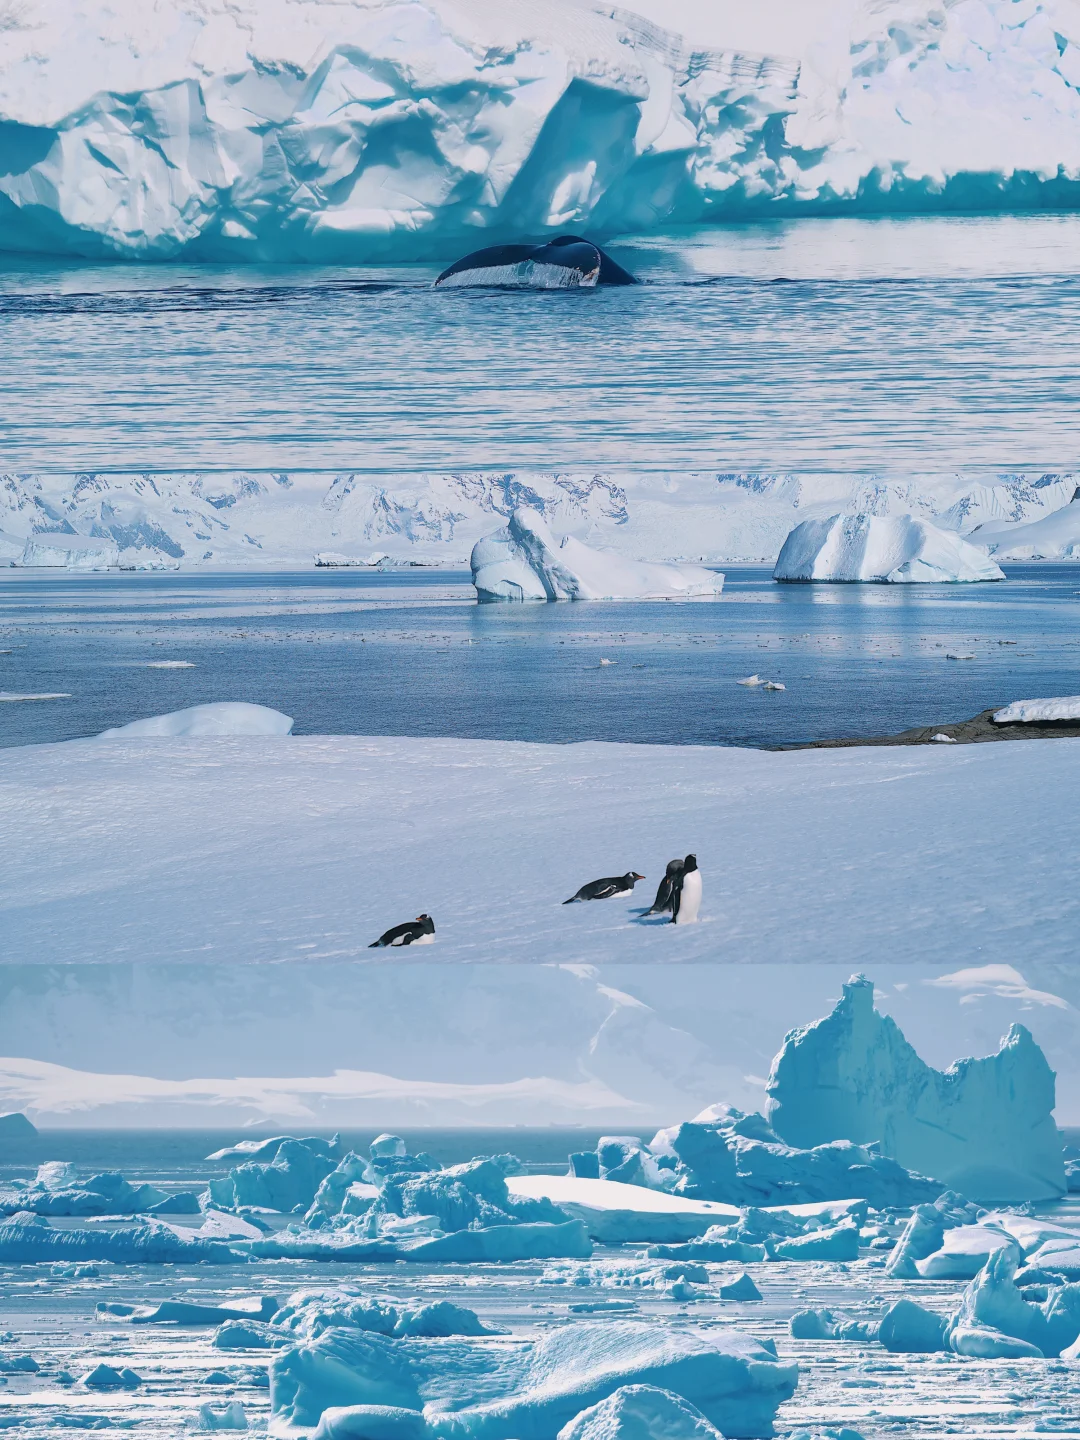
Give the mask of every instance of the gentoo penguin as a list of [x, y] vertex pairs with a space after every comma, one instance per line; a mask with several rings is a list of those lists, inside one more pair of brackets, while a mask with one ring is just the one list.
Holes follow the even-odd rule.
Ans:
[[490, 247], [468, 254], [443, 271], [434, 282], [436, 288], [468, 286], [541, 289], [589, 288], [609, 285], [620, 286], [637, 284], [637, 280], [595, 244], [573, 235], [563, 235], [542, 245], [514, 244]]
[[388, 930], [367, 948], [396, 947], [417, 943], [421, 944], [433, 942], [435, 930], [434, 922], [428, 914], [421, 914], [415, 920], [398, 925]]
[[684, 860], [680, 858], [670, 861], [667, 866], [665, 874], [661, 881], [652, 907], [645, 913], [649, 915], [656, 914], [662, 914], [671, 911], [673, 907], [673, 899], [677, 878], [681, 876], [684, 866]]
[[695, 856], [691, 854], [685, 857], [682, 872], [674, 888], [673, 901], [673, 923], [679, 924], [693, 923], [697, 921], [702, 894], [702, 880]]
[[647, 877], [632, 871], [622, 876], [599, 879], [582, 886], [572, 897], [561, 903], [568, 904], [582, 901], [597, 900], [632, 892], [637, 881]]

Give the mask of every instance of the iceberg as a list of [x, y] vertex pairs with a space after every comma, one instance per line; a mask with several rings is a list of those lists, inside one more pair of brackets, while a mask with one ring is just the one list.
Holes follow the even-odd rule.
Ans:
[[14, 562], [18, 566], [31, 568], [36, 567], [64, 568], [82, 571], [97, 571], [117, 568], [120, 563], [120, 553], [117, 545], [107, 538], [99, 539], [63, 533], [59, 534], [38, 534], [27, 539], [21, 558]]
[[5, 1145], [34, 1139], [38, 1137], [39, 1132], [26, 1115], [20, 1112], [14, 1112], [0, 1115], [0, 1143]]
[[208, 1186], [212, 1203], [225, 1208], [246, 1207], [284, 1212], [309, 1208], [321, 1184], [335, 1168], [335, 1161], [325, 1151], [325, 1144], [320, 1148], [310, 1147], [305, 1141], [284, 1139], [276, 1145], [273, 1159], [265, 1163], [253, 1160], [236, 1167], [225, 1178], [212, 1180]]
[[541, 513], [524, 505], [513, 510], [506, 527], [479, 540], [472, 550], [470, 564], [479, 602], [627, 599], [665, 599], [716, 596], [722, 591], [724, 576], [701, 567], [632, 560], [610, 552], [593, 550], [569, 534], [557, 543]]
[[1069, 503], [1049, 514], [1025, 521], [988, 520], [976, 526], [968, 535], [974, 543], [983, 546], [995, 557], [1008, 560], [1045, 560], [1066, 561], [1080, 558], [1080, 500], [1075, 493]]
[[[314, 1435], [325, 1411], [377, 1405], [424, 1415], [431, 1440], [551, 1440], [562, 1428], [627, 1385], [648, 1385], [667, 1390], [696, 1407], [726, 1437], [771, 1437], [777, 1407], [794, 1393], [799, 1372], [753, 1339], [734, 1330], [712, 1331], [656, 1326], [628, 1320], [572, 1322], [533, 1340], [402, 1339], [338, 1328], [275, 1355], [271, 1365], [271, 1415], [268, 1433], [277, 1440], [303, 1440]], [[359, 1428], [323, 1431], [323, 1435], [369, 1434]]]
[[149, 1184], [132, 1185], [118, 1172], [105, 1172], [80, 1180], [73, 1166], [56, 1162], [49, 1162], [39, 1167], [35, 1179], [29, 1182], [15, 1181], [0, 1187], [0, 1215], [11, 1215], [20, 1212], [59, 1217], [117, 1215], [132, 1215], [146, 1212], [169, 1198], [166, 1193]]
[[290, 734], [293, 723], [292, 718], [268, 707], [242, 702], [216, 702], [191, 707], [178, 711], [139, 720], [101, 732], [99, 738], [126, 737], [184, 737], [197, 738], [235, 736], [278, 736]]
[[1004, 580], [1004, 571], [982, 550], [958, 536], [912, 515], [881, 516], [863, 513], [834, 515], [824, 519], [809, 519], [795, 526], [784, 541], [772, 575], [778, 581], [882, 582], [887, 583], [947, 583]]
[[1062, 1141], [1054, 1121], [1055, 1076], [1027, 1028], [1013, 1024], [995, 1056], [958, 1061], [945, 1073], [923, 1063], [893, 1020], [875, 1011], [873, 983], [858, 974], [843, 986], [843, 994], [830, 1016], [789, 1033], [769, 1075], [767, 1112], [773, 1128], [792, 1145], [815, 1146], [843, 1139], [859, 1144], [878, 1143], [884, 1156], [982, 1201], [1021, 1201], [1059, 1198], [1066, 1190]]
[[31, 18], [16, 5], [2, 33], [3, 117], [0, 181], [5, 248], [94, 258], [363, 263], [451, 255], [481, 241], [552, 237], [568, 227], [609, 234], [698, 221], [831, 208], [868, 212], [1069, 205], [1076, 190], [1080, 22], [1068, 8], [1040, 3], [881, 7], [866, 0], [838, 8], [827, 25], [803, 21], [804, 6], [769, 7], [759, 17], [706, 5], [682, 8], [685, 36], [662, 28], [670, 13], [650, 0], [612, 9], [564, 0], [475, 5], [425, 0], [291, 6], [284, 0], [205, 0], [195, 8], [170, 0], [153, 8], [95, 0], [73, 16], [65, 0], [39, 0]]

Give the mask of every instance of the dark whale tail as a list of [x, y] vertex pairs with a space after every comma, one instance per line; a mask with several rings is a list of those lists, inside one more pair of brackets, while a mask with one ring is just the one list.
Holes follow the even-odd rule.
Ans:
[[492, 286], [511, 288], [557, 289], [636, 284], [636, 279], [596, 245], [578, 236], [565, 235], [541, 245], [503, 245], [490, 247], [468, 254], [443, 271], [434, 282], [436, 287]]

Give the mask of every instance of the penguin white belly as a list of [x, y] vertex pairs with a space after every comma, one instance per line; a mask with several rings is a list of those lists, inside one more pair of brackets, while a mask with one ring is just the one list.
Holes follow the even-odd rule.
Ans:
[[433, 944], [435, 940], [435, 936], [429, 933], [425, 933], [412, 942], [413, 945]]
[[697, 922], [702, 894], [702, 883], [700, 870], [694, 870], [683, 877], [681, 896], [678, 915], [675, 923], [680, 925]]

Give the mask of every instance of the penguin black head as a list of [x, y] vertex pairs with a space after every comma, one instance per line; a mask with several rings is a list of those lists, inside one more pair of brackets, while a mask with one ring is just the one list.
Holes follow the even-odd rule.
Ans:
[[627, 878], [632, 880], [634, 882], [645, 879], [645, 876], [636, 872], [629, 872]]
[[685, 866], [685, 861], [682, 859], [675, 859], [667, 863], [666, 872], [666, 876], [673, 876], [683, 871]]
[[690, 873], [698, 869], [696, 855], [690, 854], [685, 857], [683, 864], [684, 873]]

